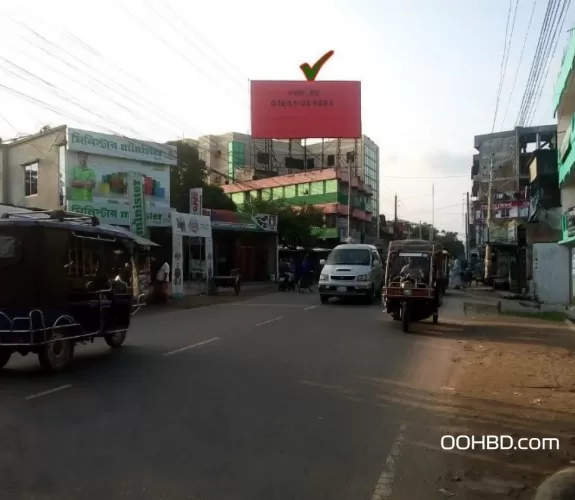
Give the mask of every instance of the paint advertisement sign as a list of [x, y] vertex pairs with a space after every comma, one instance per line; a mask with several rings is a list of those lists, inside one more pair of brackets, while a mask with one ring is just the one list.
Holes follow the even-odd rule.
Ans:
[[200, 186], [200, 188], [194, 188], [190, 189], [190, 214], [195, 215], [201, 215], [203, 208], [203, 190]]
[[361, 107], [361, 82], [357, 81], [251, 81], [251, 137], [258, 139], [328, 138], [360, 138], [362, 134]]
[[108, 156], [103, 156], [67, 150], [65, 158], [64, 174], [66, 208], [71, 211], [97, 216], [102, 222], [110, 224], [130, 225], [130, 204], [128, 176], [132, 173], [140, 175], [146, 210], [145, 214], [147, 226], [170, 226], [170, 165], [155, 164]]
[[180, 213], [174, 211], [172, 214], [172, 230], [181, 236], [196, 238], [211, 238], [212, 234], [211, 221], [209, 216], [205, 216]]
[[183, 239], [181, 234], [176, 229], [176, 218], [172, 216], [172, 288], [171, 295], [175, 298], [182, 298], [184, 294], [183, 277]]
[[128, 176], [128, 195], [130, 206], [130, 229], [133, 233], [143, 237], [147, 237], [146, 216], [146, 210], [145, 206], [143, 174], [141, 174], [130, 172]]
[[175, 146], [128, 138], [115, 135], [106, 134], [78, 129], [67, 128], [67, 149], [71, 151], [87, 153], [87, 154], [132, 160], [140, 162], [161, 164], [162, 165], [177, 165], [177, 150]]

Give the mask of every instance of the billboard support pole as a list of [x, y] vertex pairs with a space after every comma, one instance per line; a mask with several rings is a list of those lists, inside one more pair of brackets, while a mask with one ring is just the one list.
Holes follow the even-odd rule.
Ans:
[[326, 139], [322, 138], [321, 143], [321, 168], [322, 170], [325, 166], [325, 140]]
[[304, 157], [304, 171], [308, 170], [307, 169], [307, 140], [305, 137], [303, 141]]

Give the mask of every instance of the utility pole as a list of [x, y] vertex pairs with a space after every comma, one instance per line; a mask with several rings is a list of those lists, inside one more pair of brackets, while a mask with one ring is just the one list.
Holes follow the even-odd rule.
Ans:
[[347, 229], [347, 238], [349, 239], [351, 236], [352, 207], [352, 167], [355, 162], [355, 157], [357, 146], [357, 138], [354, 144], [354, 149], [353, 156], [351, 162], [348, 162], [348, 173], [349, 171], [348, 180], [348, 208]]
[[397, 230], [398, 212], [397, 210], [398, 206], [398, 201], [397, 192], [394, 197], [394, 215], [393, 230], [394, 238], [397, 237]]
[[433, 242], [434, 240], [434, 184], [432, 184], [432, 218], [430, 234], [430, 241]]
[[489, 169], [488, 195], [487, 204], [487, 239], [485, 251], [485, 260], [484, 262], [485, 272], [484, 276], [486, 281], [490, 280], [491, 276], [492, 266], [492, 248], [489, 242], [490, 237], [489, 232], [490, 225], [492, 218], [492, 200], [493, 178], [493, 159], [494, 153], [492, 153]]
[[466, 251], [466, 259], [469, 263], [470, 252], [469, 245], [470, 245], [469, 230], [469, 212], [470, 208], [469, 197], [469, 192], [467, 192], [466, 195], [466, 204], [465, 227], [465, 231], [466, 243], [465, 247]]

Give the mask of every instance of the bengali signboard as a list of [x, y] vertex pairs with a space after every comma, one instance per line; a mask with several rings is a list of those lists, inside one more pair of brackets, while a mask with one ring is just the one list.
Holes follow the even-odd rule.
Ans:
[[157, 163], [145, 163], [137, 160], [92, 154], [81, 151], [67, 150], [65, 156], [62, 178], [65, 189], [64, 197], [67, 210], [97, 216], [102, 222], [110, 224], [130, 225], [130, 188], [129, 175], [140, 175], [146, 210], [145, 218], [148, 226], [170, 226], [170, 166]]
[[146, 212], [144, 190], [143, 175], [137, 173], [131, 172], [128, 177], [128, 195], [130, 206], [130, 229], [133, 233], [143, 237], [147, 237]]
[[212, 235], [211, 221], [209, 216], [196, 215], [174, 212], [172, 214], [172, 230], [181, 236], [196, 238], [210, 238]]
[[362, 134], [361, 103], [361, 81], [257, 81], [251, 80], [251, 138], [266, 139], [321, 138], [360, 138]]
[[569, 238], [575, 236], [575, 207], [571, 207], [565, 212], [565, 216], [567, 221], [567, 235]]
[[155, 163], [163, 165], [177, 165], [177, 150], [175, 146], [146, 141], [113, 135], [94, 132], [79, 129], [67, 128], [67, 147], [68, 151], [82, 152], [93, 155], [121, 158], [148, 163]]

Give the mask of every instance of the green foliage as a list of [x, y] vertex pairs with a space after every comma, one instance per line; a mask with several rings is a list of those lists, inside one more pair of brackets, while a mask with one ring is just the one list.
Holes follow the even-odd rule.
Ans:
[[323, 224], [323, 212], [311, 205], [304, 204], [297, 206], [293, 206], [289, 205], [282, 200], [263, 200], [252, 198], [240, 208], [241, 210], [250, 213], [274, 214], [278, 216], [278, 233], [281, 244], [294, 248], [298, 247], [311, 248], [315, 243], [316, 238], [312, 234], [312, 227], [321, 227]]
[[178, 212], [185, 213], [189, 213], [189, 190], [192, 188], [203, 187], [203, 208], [218, 209], [223, 209], [237, 211], [236, 205], [223, 191], [220, 187], [207, 184], [206, 180], [208, 172], [204, 161], [200, 159], [199, 152], [197, 148], [183, 141], [177, 141], [169, 143], [177, 147], [178, 159], [178, 165], [171, 167], [171, 184], [170, 188], [171, 204]]
[[[449, 231], [434, 229], [434, 241], [442, 243], [443, 247], [452, 255], [459, 257], [465, 256], [465, 248], [463, 242], [457, 239], [458, 233]], [[408, 234], [414, 239], [420, 239], [420, 229], [419, 224], [409, 223], [409, 227], [407, 229]], [[431, 224], [421, 223], [421, 239], [429, 241], [430, 238]]]

